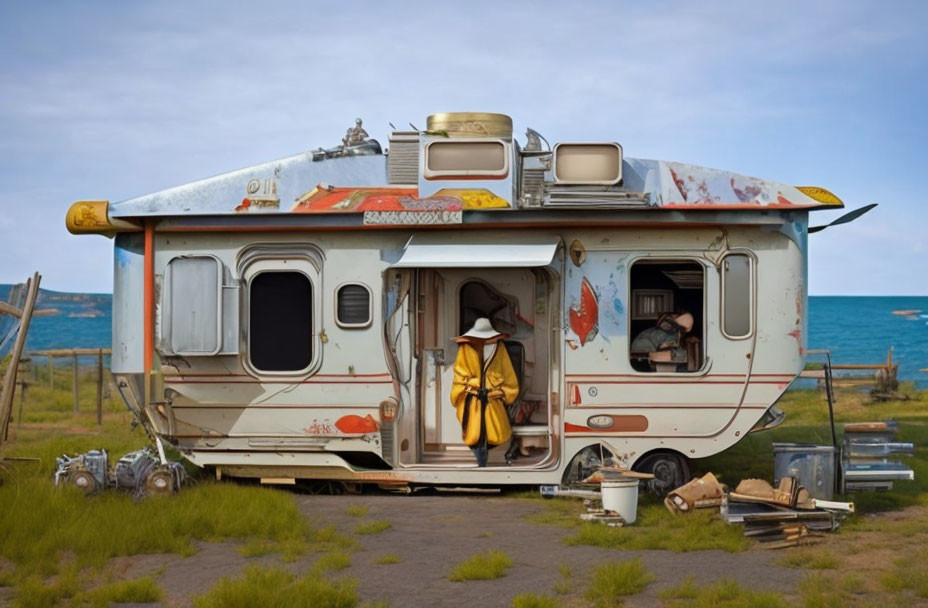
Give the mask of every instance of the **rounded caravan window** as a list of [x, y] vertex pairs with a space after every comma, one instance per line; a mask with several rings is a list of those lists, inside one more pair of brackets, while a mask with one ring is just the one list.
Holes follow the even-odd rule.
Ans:
[[286, 249], [270, 246], [249, 248], [239, 256], [238, 267], [245, 285], [245, 311], [243, 317], [245, 323], [246, 349], [242, 362], [246, 370], [254, 376], [307, 376], [319, 370], [322, 358], [322, 344], [319, 336], [321, 324], [321, 256], [313, 249], [307, 251], [291, 246]]
[[629, 267], [629, 364], [636, 372], [653, 373], [693, 373], [702, 370], [705, 364], [706, 293], [705, 286], [705, 265], [694, 259], [665, 259], [646, 257], [634, 261]]
[[744, 339], [750, 337], [754, 330], [754, 300], [753, 259], [748, 254], [737, 253], [727, 255], [722, 259], [721, 268], [721, 284], [722, 298], [721, 312], [723, 334], [730, 339]]
[[299, 272], [280, 271], [276, 272], [263, 272], [254, 277], [249, 286], [249, 356], [252, 366], [261, 371], [280, 372], [300, 371], [308, 368], [313, 358], [312, 285], [308, 277]]
[[336, 322], [340, 327], [349, 328], [361, 328], [368, 327], [372, 321], [371, 309], [372, 295], [369, 289], [364, 285], [356, 283], [342, 285], [336, 289]]

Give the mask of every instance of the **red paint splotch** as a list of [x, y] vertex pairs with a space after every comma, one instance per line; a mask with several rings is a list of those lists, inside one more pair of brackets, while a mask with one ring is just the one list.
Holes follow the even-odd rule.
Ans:
[[250, 199], [246, 197], [247, 198], [243, 198], [242, 203], [235, 208], [235, 212], [239, 212], [246, 211], [250, 208], [251, 204]]
[[585, 426], [572, 424], [573, 423], [565, 422], [565, 432], [593, 432], [593, 429]]
[[356, 415], [347, 415], [340, 418], [335, 422], [336, 428], [343, 433], [350, 434], [364, 434], [377, 432], [379, 428], [377, 421], [369, 414], [363, 417]]
[[572, 330], [579, 338], [581, 346], [592, 340], [598, 334], [598, 299], [590, 282], [584, 277], [581, 283], [579, 305], [569, 309], [569, 323]]

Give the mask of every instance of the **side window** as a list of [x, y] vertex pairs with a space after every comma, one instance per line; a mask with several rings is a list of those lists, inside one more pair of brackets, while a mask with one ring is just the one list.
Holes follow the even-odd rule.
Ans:
[[251, 365], [258, 371], [281, 372], [295, 372], [307, 369], [313, 360], [313, 284], [303, 272], [287, 271], [265, 271], [255, 275], [249, 283], [249, 356]]
[[351, 328], [361, 328], [369, 326], [372, 322], [371, 311], [372, 296], [370, 291], [366, 286], [359, 284], [347, 284], [339, 287], [336, 291], [336, 322], [340, 327]]
[[214, 355], [220, 351], [222, 344], [221, 315], [222, 293], [222, 268], [219, 260], [211, 256], [187, 256], [174, 258], [169, 262], [166, 278], [169, 304], [164, 323], [166, 341], [170, 351], [179, 355]]
[[642, 259], [632, 264], [629, 273], [631, 311], [629, 325], [629, 363], [637, 372], [695, 372], [703, 367], [705, 271], [703, 265], [695, 261]]
[[721, 312], [723, 333], [730, 338], [744, 338], [750, 336], [753, 330], [752, 323], [752, 262], [749, 256], [742, 254], [733, 254], [725, 257], [722, 262], [722, 278], [721, 282], [722, 296], [722, 307]]

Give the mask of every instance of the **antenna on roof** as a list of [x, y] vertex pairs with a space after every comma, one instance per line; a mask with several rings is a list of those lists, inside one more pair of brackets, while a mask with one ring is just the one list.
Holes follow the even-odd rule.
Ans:
[[393, 125], [393, 123], [388, 121], [388, 123], [391, 128], [391, 129], [395, 131], [396, 129], [395, 125]]
[[418, 132], [420, 130], [417, 127], [410, 122], [409, 124], [412, 129]]

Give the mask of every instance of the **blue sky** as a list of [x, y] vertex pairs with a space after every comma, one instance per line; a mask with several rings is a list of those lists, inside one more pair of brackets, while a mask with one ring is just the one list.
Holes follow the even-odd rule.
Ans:
[[[570, 5], [562, 2], [292, 2], [22, 3], [0, 1], [0, 283], [19, 281], [39, 269], [46, 288], [71, 291], [111, 291], [112, 242], [100, 236], [70, 237], [63, 225], [69, 203], [87, 198], [116, 201], [338, 141], [356, 116], [363, 116], [367, 130], [385, 144], [390, 123], [423, 125], [429, 113], [459, 110], [496, 111], [512, 115], [518, 134], [530, 125], [551, 140], [617, 140], [627, 156], [689, 162], [797, 185], [822, 185], [841, 197], [850, 209], [875, 201], [881, 206], [858, 221], [811, 236], [810, 287], [811, 294], [928, 294], [928, 213], [923, 183], [928, 149], [928, 3], [918, 2], [680, 2], [607, 2]], [[813, 225], [835, 219], [841, 212], [813, 213]]]

